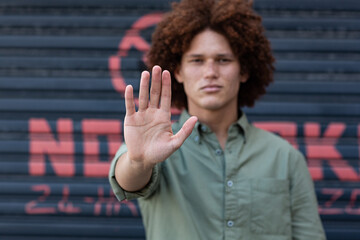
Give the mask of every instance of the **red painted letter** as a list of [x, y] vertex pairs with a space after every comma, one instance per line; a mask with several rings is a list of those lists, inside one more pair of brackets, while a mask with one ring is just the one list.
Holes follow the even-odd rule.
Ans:
[[41, 196], [36, 200], [28, 202], [25, 207], [25, 212], [28, 214], [52, 214], [56, 213], [56, 209], [53, 207], [39, 207], [38, 204], [40, 203], [44, 203], [49, 196], [51, 192], [49, 185], [43, 184], [41, 185], [35, 185], [31, 187], [32, 189], [32, 191], [42, 191], [43, 193], [43, 195]]
[[[121, 143], [121, 121], [117, 120], [93, 119], [85, 119], [82, 123], [82, 127], [84, 139], [84, 175], [88, 177], [106, 177], [108, 174], [110, 163], [116, 152]], [[100, 144], [97, 136], [107, 136], [108, 155], [108, 161], [100, 161]]]
[[330, 123], [321, 138], [320, 123], [306, 123], [304, 127], [306, 148], [307, 156], [309, 159], [309, 166], [314, 165], [319, 166], [322, 160], [327, 162], [336, 176], [342, 181], [359, 181], [360, 177], [356, 170], [345, 160], [342, 157], [341, 153], [335, 147], [339, 139], [343, 133], [346, 127], [345, 123]]
[[52, 167], [57, 176], [67, 177], [74, 176], [75, 172], [74, 159], [73, 122], [69, 119], [59, 119], [57, 122], [57, 135], [58, 140], [56, 140], [47, 121], [44, 119], [29, 119], [30, 145], [29, 171], [30, 175], [46, 175], [46, 161], [45, 163], [46, 156], [48, 156]]
[[321, 133], [320, 123], [305, 123], [304, 128], [305, 135], [306, 139], [306, 147], [307, 157], [312, 158], [341, 159], [342, 155], [339, 153], [335, 147], [336, 143], [343, 133], [346, 127], [345, 123], [331, 123], [327, 128], [322, 137], [320, 137]]

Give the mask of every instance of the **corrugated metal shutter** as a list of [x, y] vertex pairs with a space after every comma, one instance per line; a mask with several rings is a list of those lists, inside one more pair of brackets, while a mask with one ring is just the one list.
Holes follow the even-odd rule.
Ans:
[[[0, 5], [0, 231], [1, 239], [48, 239], [145, 239], [137, 202], [117, 202], [110, 189], [107, 179], [107, 173], [110, 160], [122, 141], [122, 120], [124, 116], [123, 92], [125, 84], [132, 83], [137, 90], [140, 71], [144, 68], [142, 58], [149, 45], [151, 32], [161, 16], [160, 12], [169, 9], [168, 1], [126, 0], [51, 0], [1, 0]], [[284, 136], [307, 156], [310, 171], [315, 182], [321, 216], [329, 239], [360, 239], [360, 179], [359, 164], [360, 146], [360, 6], [357, 0], [336, 1], [332, 0], [255, 0], [255, 8], [262, 16], [277, 59], [276, 83], [269, 88], [269, 93], [259, 101], [255, 108], [245, 110], [254, 124]]]

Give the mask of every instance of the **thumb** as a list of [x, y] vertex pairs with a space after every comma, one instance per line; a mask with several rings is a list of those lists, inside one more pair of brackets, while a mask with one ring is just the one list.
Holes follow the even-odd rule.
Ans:
[[173, 145], [175, 149], [178, 149], [190, 135], [198, 119], [194, 116], [192, 116], [184, 123], [182, 127], [173, 137]]

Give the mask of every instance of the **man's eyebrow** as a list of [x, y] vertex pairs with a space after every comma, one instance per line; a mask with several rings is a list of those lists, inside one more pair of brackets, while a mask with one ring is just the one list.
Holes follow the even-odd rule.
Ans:
[[[204, 54], [198, 54], [194, 53], [196, 54], [186, 54], [185, 57], [188, 58], [199, 57], [203, 57], [206, 55]], [[219, 53], [221, 54], [216, 54], [215, 57], [234, 57], [234, 55], [230, 53]]]
[[202, 57], [205, 55], [201, 54], [187, 54], [184, 56], [188, 58], [197, 57]]
[[218, 54], [215, 56], [220, 57], [234, 57], [234, 54], [228, 53], [224, 53], [222, 54]]

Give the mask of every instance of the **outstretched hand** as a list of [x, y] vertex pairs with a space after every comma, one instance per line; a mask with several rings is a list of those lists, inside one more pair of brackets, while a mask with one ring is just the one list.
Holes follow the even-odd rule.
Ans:
[[174, 135], [171, 126], [171, 75], [167, 70], [163, 71], [159, 66], [154, 66], [152, 70], [152, 77], [150, 93], [150, 99], [149, 97], [150, 73], [146, 71], [142, 72], [140, 85], [139, 100], [139, 107], [137, 112], [135, 108], [133, 93], [133, 89], [130, 85], [126, 87], [125, 94], [126, 114], [124, 122], [124, 136], [128, 151], [127, 154], [128, 159], [135, 163], [141, 164], [145, 168], [152, 168], [155, 164], [163, 161], [167, 158], [181, 146], [185, 140], [191, 133], [198, 118], [192, 117], [187, 120], [182, 127], [179, 132]]

